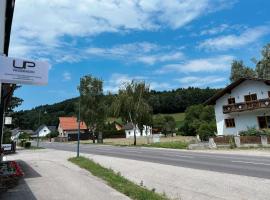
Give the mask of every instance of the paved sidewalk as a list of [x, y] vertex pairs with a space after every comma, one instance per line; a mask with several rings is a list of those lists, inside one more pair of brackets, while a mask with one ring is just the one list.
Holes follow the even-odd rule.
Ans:
[[8, 160], [19, 160], [20, 163], [25, 171], [25, 178], [20, 182], [19, 186], [9, 191], [0, 197], [1, 200], [36, 200], [34, 199], [43, 200], [74, 200], [78, 199], [85, 200], [127, 200], [129, 198], [108, 186], [101, 180], [96, 177], [91, 175], [88, 171], [84, 170], [69, 162], [67, 159], [74, 156], [74, 153], [61, 151], [50, 150], [44, 149], [46, 150], [21, 150], [15, 155], [7, 156]]

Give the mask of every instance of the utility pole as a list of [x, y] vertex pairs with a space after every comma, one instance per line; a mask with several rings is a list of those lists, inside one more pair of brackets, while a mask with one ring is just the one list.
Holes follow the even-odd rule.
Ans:
[[[37, 148], [39, 148], [39, 131], [38, 131], [38, 133], [37, 133]], [[41, 114], [41, 110], [39, 110], [39, 121], [38, 121], [38, 126], [40, 126], [40, 114]], [[39, 128], [39, 127], [38, 127]], [[39, 130], [39, 129], [38, 129]]]
[[[81, 99], [81, 95], [80, 93], [79, 100], [79, 106], [78, 117], [77, 122], [78, 120], [78, 130], [77, 145], [77, 157], [79, 157], [80, 145], [80, 122], [81, 124], [80, 119], [80, 109]], [[80, 88], [81, 86], [81, 78], [80, 80]]]

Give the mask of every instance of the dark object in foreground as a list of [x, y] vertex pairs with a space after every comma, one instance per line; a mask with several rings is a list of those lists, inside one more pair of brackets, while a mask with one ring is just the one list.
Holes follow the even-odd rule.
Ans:
[[15, 187], [18, 183], [19, 179], [24, 175], [22, 170], [18, 163], [14, 161], [7, 161], [5, 162], [1, 162], [0, 165], [0, 192], [6, 191], [7, 189]]

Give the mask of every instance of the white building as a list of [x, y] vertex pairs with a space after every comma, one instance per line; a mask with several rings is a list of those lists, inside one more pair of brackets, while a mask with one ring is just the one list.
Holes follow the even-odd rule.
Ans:
[[44, 137], [48, 134], [56, 130], [56, 127], [55, 126], [51, 126], [41, 125], [35, 132], [32, 136], [33, 137]]
[[126, 136], [126, 138], [130, 138], [132, 137], [133, 139], [134, 135], [134, 131], [135, 129], [136, 137], [148, 136], [152, 135], [152, 127], [144, 125], [143, 124], [143, 128], [142, 133], [139, 129], [137, 125], [136, 127], [136, 131], [135, 128], [132, 123], [127, 123], [124, 127], [125, 132]]
[[270, 128], [270, 80], [260, 79], [242, 78], [225, 87], [226, 88], [219, 92], [207, 101], [206, 104], [210, 104], [214, 105], [215, 109], [215, 113], [217, 126], [217, 135], [238, 135], [240, 131], [247, 130], [247, 128], [254, 128], [259, 129]]

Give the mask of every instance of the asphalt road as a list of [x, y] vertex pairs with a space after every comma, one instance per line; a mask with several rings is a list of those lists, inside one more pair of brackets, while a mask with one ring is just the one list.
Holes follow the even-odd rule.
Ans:
[[[258, 156], [245, 156], [241, 155], [221, 154], [194, 152], [171, 150], [166, 150], [149, 148], [133, 147], [120, 147], [104, 145], [82, 144], [80, 147], [80, 152], [85, 153], [101, 155], [144, 161], [169, 165], [198, 169], [220, 172], [232, 174], [242, 175], [254, 177], [265, 178], [270, 179], [270, 158], [266, 157]], [[43, 142], [39, 145], [46, 148], [68, 151], [72, 151], [76, 152], [77, 144], [57, 143], [49, 143]]]

